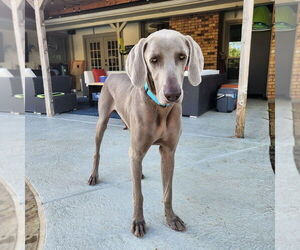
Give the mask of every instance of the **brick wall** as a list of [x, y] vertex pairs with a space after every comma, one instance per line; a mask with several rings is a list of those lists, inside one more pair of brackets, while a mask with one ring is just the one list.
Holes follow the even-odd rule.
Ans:
[[272, 29], [271, 40], [270, 52], [269, 61], [268, 77], [267, 84], [267, 97], [269, 101], [270, 102], [274, 102], [276, 94], [276, 87], [275, 70], [276, 72], [275, 65], [275, 54], [276, 50], [275, 46], [276, 42], [275, 37], [275, 30], [274, 25]]
[[291, 83], [290, 96], [292, 100], [296, 101], [300, 101], [300, 5], [299, 3], [298, 10], [298, 17], [297, 15], [298, 20], [297, 22], [298, 24], [296, 29], [295, 44], [294, 54], [293, 63], [292, 74], [291, 79]]
[[205, 62], [204, 69], [217, 69], [218, 53], [219, 28], [219, 13], [213, 12], [215, 13], [189, 15], [172, 17], [170, 19], [170, 28], [178, 31], [183, 34], [192, 36], [195, 41], [199, 44], [202, 50], [204, 56]]

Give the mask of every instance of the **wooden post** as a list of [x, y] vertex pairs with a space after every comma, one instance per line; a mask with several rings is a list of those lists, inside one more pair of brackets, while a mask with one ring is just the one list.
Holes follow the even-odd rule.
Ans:
[[23, 1], [21, 0], [15, 0], [11, 1], [11, 6], [13, 22], [15, 38], [18, 57], [19, 67], [22, 85], [22, 88], [24, 94], [25, 92], [25, 50], [24, 48], [25, 40], [24, 36], [25, 32], [25, 5], [23, 5]]
[[46, 112], [48, 117], [52, 117], [54, 114], [53, 98], [52, 89], [49, 60], [48, 51], [47, 41], [46, 36], [46, 32], [44, 20], [44, 7], [47, 1], [43, 0], [34, 0], [34, 4], [36, 24], [37, 35], [39, 47], [40, 60], [42, 69], [43, 83], [44, 88], [45, 100]]
[[2, 0], [11, 10], [12, 14], [12, 18], [14, 31], [16, 45], [18, 60], [21, 79], [23, 92], [25, 92], [25, 59], [24, 52], [25, 54], [24, 45], [25, 40], [24, 38], [24, 34], [25, 28], [24, 23], [25, 9], [25, 5], [22, 4], [25, 3], [21, 0], [12, 0], [10, 1], [6, 0]]
[[[120, 23], [116, 23], [116, 25], [114, 24], [110, 24], [111, 27], [115, 30], [117, 34], [117, 38], [118, 42], [121, 37], [121, 33], [123, 29], [124, 29], [127, 23], [128, 22], [123, 22], [123, 24], [122, 22], [120, 26]], [[120, 48], [118, 45], [118, 53], [119, 67], [122, 71], [123, 67], [123, 59], [122, 61], [123, 56], [120, 53]]]
[[242, 44], [240, 61], [239, 74], [238, 97], [237, 103], [236, 122], [235, 136], [239, 138], [244, 138], [245, 120], [245, 116], [247, 100], [248, 77], [249, 73], [249, 67], [251, 44], [253, 18], [254, 0], [244, 0], [243, 9], [243, 13], [242, 36]]
[[[118, 43], [118, 58], [119, 64], [119, 68], [121, 71], [123, 67], [122, 62], [122, 56], [120, 52], [120, 47]], [[117, 23], [117, 31], [116, 29], [117, 35], [117, 40], [119, 44], [121, 36], [120, 32], [121, 34], [120, 27], [120, 23]]]
[[11, 8], [11, 4], [10, 0], [2, 0], [3, 3], [9, 8]]
[[33, 9], [34, 9], [34, 0], [26, 0]]

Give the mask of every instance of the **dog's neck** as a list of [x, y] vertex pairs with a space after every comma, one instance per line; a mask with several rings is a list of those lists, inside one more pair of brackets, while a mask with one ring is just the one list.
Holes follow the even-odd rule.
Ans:
[[156, 96], [156, 90], [154, 82], [150, 72], [148, 72], [147, 75], [147, 81], [149, 88], [153, 94], [154, 93]]

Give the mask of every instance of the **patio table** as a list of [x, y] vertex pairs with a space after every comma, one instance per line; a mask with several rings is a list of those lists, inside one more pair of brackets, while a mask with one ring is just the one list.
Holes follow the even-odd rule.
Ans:
[[104, 84], [103, 82], [93, 82], [91, 83], [87, 83], [89, 95], [89, 101], [91, 107], [92, 105], [93, 107], [94, 103], [92, 99], [92, 93], [97, 92], [101, 92], [101, 90]]

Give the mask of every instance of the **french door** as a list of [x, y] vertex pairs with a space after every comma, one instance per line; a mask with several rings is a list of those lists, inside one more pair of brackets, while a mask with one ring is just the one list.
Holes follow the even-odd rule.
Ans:
[[119, 60], [118, 45], [116, 37], [112, 36], [92, 36], [94, 37], [89, 37], [85, 39], [86, 52], [87, 66], [89, 70], [94, 69], [104, 69], [107, 71], [116, 71], [120, 70]]
[[106, 70], [113, 71], [118, 71], [120, 70], [119, 59], [118, 47], [118, 43], [116, 39], [114, 38], [104, 37], [103, 42], [104, 40], [104, 48], [105, 58], [104, 58]]

